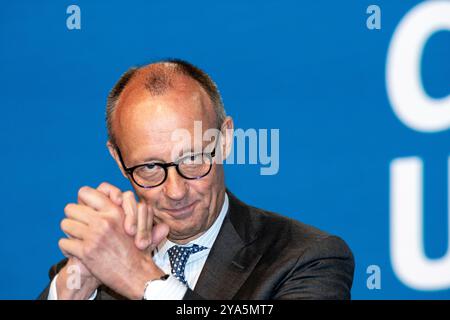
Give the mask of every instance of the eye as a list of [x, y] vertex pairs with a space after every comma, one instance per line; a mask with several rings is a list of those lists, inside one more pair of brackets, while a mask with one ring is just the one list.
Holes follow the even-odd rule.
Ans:
[[147, 164], [143, 167], [147, 170], [151, 170], [155, 168], [157, 166], [153, 163], [148, 163], [150, 164]]
[[202, 154], [190, 154], [192, 155], [188, 155], [182, 158], [181, 162], [186, 165], [195, 164], [201, 163]]
[[144, 164], [138, 168], [136, 169], [135, 174], [137, 174], [139, 176], [147, 178], [158, 174], [162, 171], [163, 172], [162, 168], [154, 163], [147, 163], [149, 164]]
[[138, 171], [144, 174], [149, 174], [158, 171], [158, 169], [161, 169], [154, 163], [150, 163], [146, 164], [139, 168], [141, 169]]

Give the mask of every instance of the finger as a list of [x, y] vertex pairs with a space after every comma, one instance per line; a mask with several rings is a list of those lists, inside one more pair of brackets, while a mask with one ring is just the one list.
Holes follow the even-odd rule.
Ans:
[[163, 223], [158, 223], [153, 226], [152, 231], [152, 237], [151, 250], [154, 250], [168, 235], [169, 231], [169, 227], [167, 224]]
[[78, 204], [72, 204], [72, 203], [65, 206], [64, 210], [66, 217], [77, 221], [85, 224], [86, 225], [90, 225], [95, 217], [94, 213], [96, 213], [93, 209], [84, 205]]
[[60, 249], [62, 253], [66, 258], [69, 258], [74, 257], [68, 253], [64, 250], [60, 248]]
[[[153, 227], [154, 215], [153, 208], [150, 206], [146, 206], [147, 212], [147, 230], [151, 233], [152, 231]], [[151, 234], [150, 235], [149, 234], [150, 238], [149, 239], [151, 243]]]
[[65, 232], [68, 237], [72, 238], [76, 238], [81, 240], [84, 239], [87, 230], [87, 226], [84, 224], [75, 220], [69, 219], [68, 220], [67, 218], [62, 220], [60, 225], [63, 232]]
[[137, 208], [138, 208], [137, 213], [138, 220], [137, 223], [137, 233], [135, 239], [135, 243], [138, 248], [142, 250], [146, 249], [151, 243], [151, 228], [149, 231], [147, 222], [148, 220], [148, 214], [147, 205], [143, 202], [139, 202]]
[[80, 195], [78, 191], [77, 200], [78, 204], [85, 205], [87, 204], [80, 198]]
[[133, 236], [137, 235], [136, 234], [137, 226], [137, 205], [136, 200], [134, 195], [132, 191], [127, 191], [122, 194], [123, 198], [122, 207], [125, 213], [124, 226], [124, 228], [128, 235]]
[[146, 224], [147, 234], [146, 242], [147, 246], [143, 249], [147, 249], [152, 243], [152, 240], [154, 215], [153, 210], [151, 206], [146, 206], [147, 214], [147, 226]]
[[67, 258], [71, 258], [73, 256], [63, 250], [61, 249], [62, 254]]
[[115, 204], [109, 198], [101, 192], [88, 186], [83, 186], [85, 187], [80, 188], [78, 194], [78, 201], [81, 202], [97, 211], [105, 211], [111, 208]]
[[110, 184], [106, 182], [102, 182], [97, 188], [97, 190], [101, 192], [112, 200], [114, 204], [118, 205], [116, 206], [121, 206], [123, 200], [122, 195], [122, 191], [117, 187]]
[[77, 257], [81, 259], [82, 253], [82, 241], [77, 239], [69, 239], [63, 238], [59, 240], [58, 244], [61, 251], [66, 253], [68, 255]]

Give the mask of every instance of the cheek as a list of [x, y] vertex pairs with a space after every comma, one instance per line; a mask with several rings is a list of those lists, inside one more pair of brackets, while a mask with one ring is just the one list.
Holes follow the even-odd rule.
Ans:
[[200, 200], [199, 204], [196, 209], [196, 213], [193, 218], [197, 223], [202, 222], [202, 223], [206, 221], [214, 213], [216, 209], [216, 203], [217, 199], [215, 198], [220, 191], [220, 187], [218, 184], [209, 182], [211, 183], [204, 183], [197, 185], [197, 193], [193, 196]]
[[191, 188], [199, 193], [203, 194], [207, 194], [211, 193], [217, 189], [222, 187], [224, 182], [223, 173], [223, 167], [219, 165], [215, 165], [212, 169], [210, 173], [206, 176], [198, 180], [194, 181], [190, 184]]
[[146, 202], [147, 206], [152, 206], [150, 207], [155, 208], [157, 203], [158, 195], [160, 193], [155, 193], [154, 190], [151, 189], [135, 188], [135, 191], [140, 201]]
[[199, 214], [198, 210], [199, 211], [203, 211], [208, 210], [211, 203], [212, 196], [216, 191], [216, 185], [213, 180], [207, 180], [203, 180], [193, 181], [190, 186], [190, 196], [192, 200], [199, 200], [199, 203], [197, 207], [197, 214]]

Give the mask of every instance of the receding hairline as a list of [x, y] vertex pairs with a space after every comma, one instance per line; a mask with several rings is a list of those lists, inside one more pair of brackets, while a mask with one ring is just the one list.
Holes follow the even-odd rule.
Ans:
[[206, 100], [215, 113], [217, 125], [219, 127], [226, 117], [221, 97], [217, 87], [213, 80], [202, 70], [187, 62], [180, 60], [164, 60], [138, 67], [133, 67], [123, 74], [111, 91], [108, 97], [106, 118], [107, 122], [109, 141], [116, 147], [116, 139], [113, 128], [115, 110], [124, 97], [123, 95], [131, 94], [136, 90], [144, 90], [152, 95], [164, 95], [170, 90], [178, 90], [182, 87], [189, 86], [192, 92], [193, 88], [200, 93], [202, 105]]
[[[202, 114], [202, 118], [197, 120], [207, 121], [204, 123], [214, 128], [217, 124], [216, 121], [217, 119], [213, 103], [206, 92], [195, 80], [184, 75], [175, 75], [171, 80], [171, 84], [163, 89], [159, 86], [156, 92], [148, 90], [147, 82], [142, 82], [142, 79], [134, 78], [122, 92], [116, 104], [112, 126], [115, 132], [120, 133], [123, 128], [119, 130], [119, 125], [129, 112], [133, 112], [134, 107], [143, 102], [150, 107], [154, 101], [160, 97], [164, 98], [169, 96], [176, 97], [175, 99], [180, 99], [181, 104], [188, 101], [193, 101], [201, 110], [198, 115]], [[182, 113], [191, 111], [180, 108], [175, 104], [177, 112]]]
[[141, 91], [152, 96], [159, 96], [178, 91], [185, 91], [193, 94], [198, 93], [207, 100], [209, 104], [213, 105], [213, 102], [204, 88], [194, 79], [182, 73], [173, 72], [172, 70], [156, 70], [148, 68], [137, 69], [135, 74], [131, 78], [118, 97], [116, 107], [120, 105], [122, 100], [123, 100], [128, 96]]

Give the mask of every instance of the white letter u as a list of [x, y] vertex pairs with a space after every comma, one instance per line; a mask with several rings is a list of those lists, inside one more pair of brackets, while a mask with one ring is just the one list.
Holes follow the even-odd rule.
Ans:
[[[450, 288], [450, 251], [448, 247], [445, 256], [438, 259], [428, 259], [425, 254], [423, 236], [423, 164], [421, 159], [416, 157], [394, 159], [390, 165], [390, 251], [394, 271], [401, 281], [408, 286], [417, 290], [441, 290]], [[448, 162], [448, 178], [449, 202], [450, 200], [450, 156]], [[448, 243], [450, 246], [450, 204], [448, 204], [449, 224], [449, 239]]]

